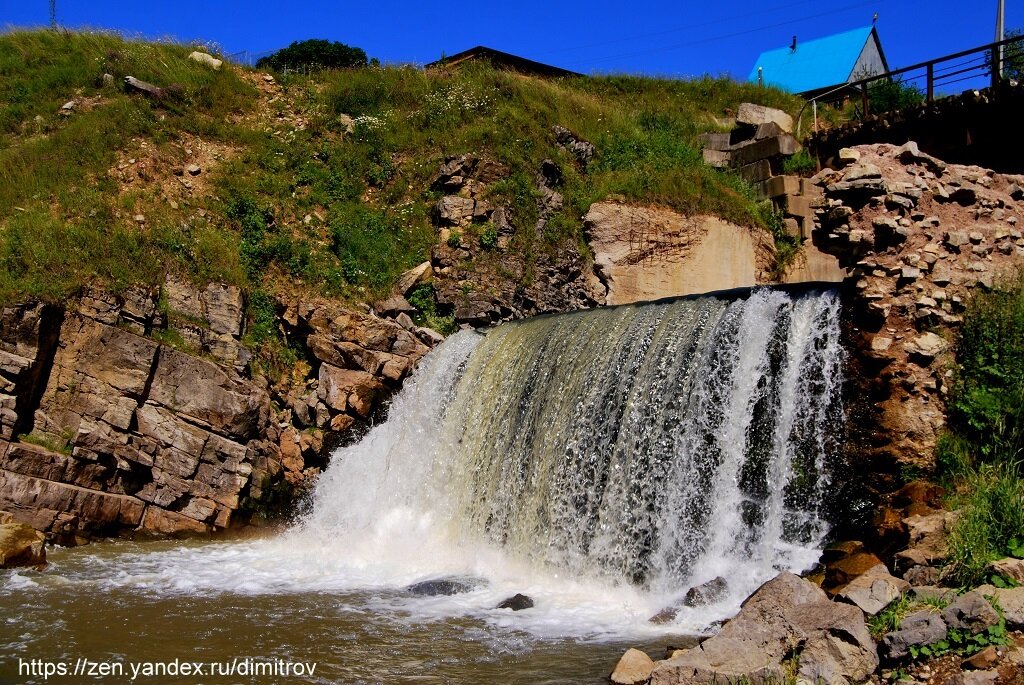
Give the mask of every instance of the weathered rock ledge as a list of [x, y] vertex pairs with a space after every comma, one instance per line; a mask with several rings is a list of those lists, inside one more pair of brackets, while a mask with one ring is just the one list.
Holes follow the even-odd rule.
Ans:
[[296, 373], [274, 386], [250, 368], [250, 355], [242, 342], [245, 332], [243, 295], [237, 287], [212, 284], [201, 290], [171, 277], [161, 290], [118, 293], [90, 292], [66, 307], [32, 303], [3, 309], [0, 321], [0, 511], [65, 544], [91, 537], [139, 532], [153, 534], [207, 534], [284, 509], [324, 466], [327, 455], [349, 429], [367, 420], [439, 338], [435, 333], [322, 302], [281, 303], [282, 327], [293, 345], [305, 351]]

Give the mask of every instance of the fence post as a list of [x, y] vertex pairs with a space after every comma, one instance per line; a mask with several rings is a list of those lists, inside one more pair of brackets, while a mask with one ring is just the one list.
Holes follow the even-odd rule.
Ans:
[[869, 104], [868, 85], [866, 82], [862, 87], [862, 107], [863, 111], [862, 116], [865, 120], [869, 114]]
[[927, 66], [927, 102], [931, 104], [934, 100], [934, 63], [929, 63]]
[[993, 89], [996, 89], [1000, 81], [1002, 66], [1000, 62], [1000, 51], [999, 47], [995, 47], [992, 49], [991, 60], [991, 84]]

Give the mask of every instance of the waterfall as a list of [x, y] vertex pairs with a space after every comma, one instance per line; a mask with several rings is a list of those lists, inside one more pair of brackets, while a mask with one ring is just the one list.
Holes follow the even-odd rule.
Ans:
[[587, 578], [664, 598], [677, 597], [693, 585], [721, 576], [729, 582], [729, 607], [781, 569], [800, 570], [814, 562], [827, 527], [819, 511], [842, 428], [841, 388], [843, 356], [839, 337], [840, 303], [833, 292], [793, 294], [762, 288], [743, 297], [709, 296], [548, 316], [499, 326], [483, 334], [466, 330], [453, 336], [427, 357], [392, 405], [388, 419], [357, 444], [339, 450], [318, 484], [302, 531], [347, 541], [353, 559], [384, 555], [422, 571], [434, 563], [440, 573], [456, 550], [486, 549], [522, 566], [567, 578]]

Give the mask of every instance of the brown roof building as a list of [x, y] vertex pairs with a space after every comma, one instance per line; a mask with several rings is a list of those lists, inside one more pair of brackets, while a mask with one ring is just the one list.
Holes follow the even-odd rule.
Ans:
[[582, 74], [531, 60], [483, 46], [477, 46], [426, 65], [427, 69], [449, 68], [470, 60], [477, 60], [488, 61], [496, 67], [532, 76], [549, 77], [571, 77], [582, 76]]

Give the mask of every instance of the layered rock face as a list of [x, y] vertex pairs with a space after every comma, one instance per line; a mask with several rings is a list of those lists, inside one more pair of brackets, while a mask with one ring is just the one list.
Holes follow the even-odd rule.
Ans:
[[365, 420], [430, 347], [397, 323], [323, 304], [293, 302], [287, 312], [295, 342], [309, 352], [302, 377], [271, 388], [264, 377], [248, 373], [249, 353], [242, 343], [244, 301], [238, 288], [214, 284], [200, 290], [173, 278], [159, 291], [130, 291], [121, 295], [89, 292], [71, 309], [32, 305], [4, 309], [0, 337], [0, 408], [0, 510], [62, 541], [134, 531], [158, 534], [211, 533], [283, 503], [317, 474], [334, 436]]
[[584, 220], [585, 235], [594, 255], [594, 270], [605, 289], [602, 299], [609, 305], [622, 304], [750, 286], [769, 281], [774, 252], [771, 236], [766, 231], [744, 228], [711, 216], [687, 217], [668, 209], [632, 206], [610, 202], [592, 204]]
[[839, 171], [825, 169], [812, 180], [825, 190], [816, 212], [813, 241], [821, 250], [837, 256], [851, 272], [848, 297], [852, 327], [853, 372], [849, 374], [858, 401], [852, 405], [857, 450], [880, 464], [912, 463], [930, 467], [937, 437], [945, 424], [945, 397], [952, 377], [949, 368], [952, 339], [973, 290], [993, 288], [1000, 278], [1015, 271], [1024, 260], [1024, 240], [1017, 222], [1024, 213], [1024, 192], [1020, 188], [1021, 180], [976, 167], [949, 165], [920, 152], [912, 142], [902, 147], [882, 144], [844, 150], [839, 157], [847, 165]]

